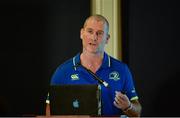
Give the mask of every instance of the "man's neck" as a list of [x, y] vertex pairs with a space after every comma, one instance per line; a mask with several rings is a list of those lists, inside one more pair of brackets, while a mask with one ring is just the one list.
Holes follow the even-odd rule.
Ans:
[[93, 72], [95, 73], [100, 67], [101, 66], [104, 54], [105, 53], [97, 54], [91, 53], [87, 53], [83, 52], [82, 54], [81, 52], [80, 61], [81, 59], [81, 64], [88, 69], [89, 69]]

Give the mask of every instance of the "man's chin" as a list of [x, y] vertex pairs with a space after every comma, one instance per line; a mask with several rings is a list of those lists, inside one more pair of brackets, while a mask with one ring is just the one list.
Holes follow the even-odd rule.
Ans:
[[101, 54], [101, 51], [100, 51], [96, 49], [88, 49], [85, 51], [92, 54], [97, 54], [95, 55], [100, 54]]
[[90, 51], [91, 54], [98, 55], [102, 53], [99, 51]]

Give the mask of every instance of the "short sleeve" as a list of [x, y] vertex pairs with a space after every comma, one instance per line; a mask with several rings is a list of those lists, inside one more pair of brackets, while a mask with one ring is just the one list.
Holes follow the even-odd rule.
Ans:
[[133, 81], [132, 75], [127, 65], [125, 65], [125, 86], [124, 90], [126, 91], [126, 94], [131, 101], [134, 100], [138, 99], [138, 98], [135, 88]]

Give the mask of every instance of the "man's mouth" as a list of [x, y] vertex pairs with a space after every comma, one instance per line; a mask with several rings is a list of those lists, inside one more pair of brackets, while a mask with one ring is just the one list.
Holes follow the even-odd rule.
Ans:
[[97, 45], [93, 43], [89, 43], [89, 45], [95, 46]]

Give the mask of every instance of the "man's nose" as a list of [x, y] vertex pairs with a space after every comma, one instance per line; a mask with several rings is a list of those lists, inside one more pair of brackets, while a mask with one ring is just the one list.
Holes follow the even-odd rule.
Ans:
[[98, 39], [98, 34], [96, 33], [94, 33], [92, 39], [95, 41], [99, 40]]

